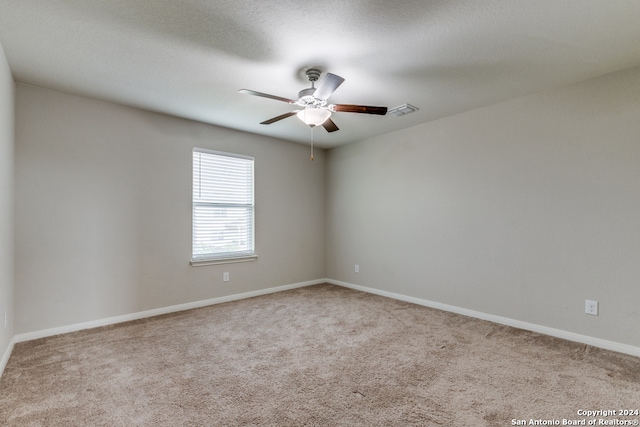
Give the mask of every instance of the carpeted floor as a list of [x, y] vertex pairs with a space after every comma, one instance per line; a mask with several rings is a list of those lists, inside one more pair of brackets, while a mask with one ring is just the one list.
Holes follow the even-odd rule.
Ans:
[[0, 381], [0, 426], [451, 426], [512, 426], [522, 421], [577, 420], [639, 420], [640, 416], [582, 415], [578, 411], [640, 409], [640, 358], [629, 356], [330, 285], [320, 285], [17, 344]]

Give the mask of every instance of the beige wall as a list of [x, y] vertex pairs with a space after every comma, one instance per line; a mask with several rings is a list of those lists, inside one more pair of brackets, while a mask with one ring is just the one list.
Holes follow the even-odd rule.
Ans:
[[[324, 151], [318, 150], [315, 162], [308, 161], [308, 147], [39, 88], [18, 84], [16, 98], [16, 333], [24, 333], [190, 302], [323, 278], [325, 270], [324, 249]], [[258, 261], [214, 266], [191, 267], [191, 151], [194, 146], [255, 156], [256, 179], [256, 244]], [[222, 283], [222, 271], [230, 272], [230, 282]]]
[[[640, 163], [640, 69], [635, 69], [524, 97], [334, 149], [308, 162], [308, 147], [24, 85], [17, 85], [15, 170], [16, 212], [15, 333], [23, 333], [325, 277], [629, 345], [640, 346]], [[191, 147], [195, 146], [252, 155], [256, 158], [257, 248], [257, 262], [195, 268], [189, 266]], [[600, 300], [600, 317], [584, 315], [584, 299]], [[231, 283], [222, 284], [222, 271], [231, 272]], [[11, 144], [6, 144], [7, 157], [0, 157], [11, 165]], [[357, 262], [362, 272], [352, 271]]]
[[[640, 69], [632, 69], [570, 86], [524, 97], [334, 149], [327, 152], [327, 276], [333, 279], [634, 346], [640, 346], [640, 142]], [[600, 301], [600, 317], [584, 315], [585, 298]], [[354, 273], [354, 264], [360, 264], [360, 274]]]
[[[13, 320], [14, 292], [14, 196], [14, 99], [15, 85], [2, 47], [0, 44], [0, 360], [2, 360], [5, 353], [13, 336], [14, 324]], [[7, 326], [5, 328], [5, 312], [8, 320]], [[0, 363], [0, 375], [3, 368]]]

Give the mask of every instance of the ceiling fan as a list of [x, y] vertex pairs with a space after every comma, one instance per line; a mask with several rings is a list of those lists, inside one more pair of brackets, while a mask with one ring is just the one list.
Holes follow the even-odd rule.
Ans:
[[385, 115], [388, 107], [368, 106], [345, 104], [327, 104], [327, 99], [346, 79], [331, 73], [326, 73], [316, 89], [315, 84], [322, 72], [312, 67], [306, 71], [306, 76], [311, 83], [311, 87], [300, 91], [296, 100], [286, 98], [246, 89], [239, 89], [241, 93], [272, 99], [303, 107], [261, 122], [260, 124], [268, 125], [295, 115], [303, 122], [312, 127], [322, 125], [328, 133], [340, 130], [330, 117], [333, 112], [341, 112], [362, 113], [378, 115]]

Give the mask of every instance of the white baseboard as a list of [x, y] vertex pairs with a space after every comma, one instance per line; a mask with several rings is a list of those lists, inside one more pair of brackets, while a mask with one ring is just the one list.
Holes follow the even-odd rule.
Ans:
[[0, 378], [1, 378], [5, 368], [13, 349], [15, 341], [15, 337], [10, 340], [10, 341], [8, 346], [3, 356], [0, 360]]
[[559, 338], [588, 345], [640, 357], [640, 347], [633, 346], [588, 336], [548, 327], [476, 311], [404, 295], [358, 285], [331, 279], [324, 280], [329, 283], [365, 292], [441, 310], [455, 313], [488, 321]]
[[221, 297], [181, 304], [144, 311], [85, 322], [37, 331], [14, 335], [13, 342], [17, 343], [87, 329], [115, 324], [165, 314], [176, 312], [212, 305], [279, 292], [287, 290], [319, 284], [326, 283], [326, 279], [318, 279], [316, 280], [303, 282], [264, 289]]

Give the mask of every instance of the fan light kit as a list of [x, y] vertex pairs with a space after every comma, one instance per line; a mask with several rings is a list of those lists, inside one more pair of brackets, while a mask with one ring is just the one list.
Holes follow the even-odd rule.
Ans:
[[312, 86], [300, 91], [296, 100], [268, 94], [247, 89], [239, 89], [241, 93], [277, 100], [301, 107], [303, 109], [297, 109], [262, 122], [259, 124], [268, 125], [295, 115], [304, 123], [312, 128], [311, 141], [311, 160], [313, 160], [313, 128], [322, 125], [328, 133], [340, 130], [331, 118], [332, 113], [337, 112], [366, 113], [365, 114], [383, 115], [387, 114], [387, 107], [368, 106], [345, 104], [327, 104], [328, 97], [343, 83], [345, 79], [332, 73], [327, 73], [316, 89], [315, 84], [322, 72], [316, 68], [311, 68], [306, 71], [306, 75]]
[[331, 116], [331, 112], [326, 109], [322, 109], [314, 107], [306, 107], [305, 109], [297, 112], [296, 115], [301, 121], [310, 126], [314, 127], [323, 124]]

